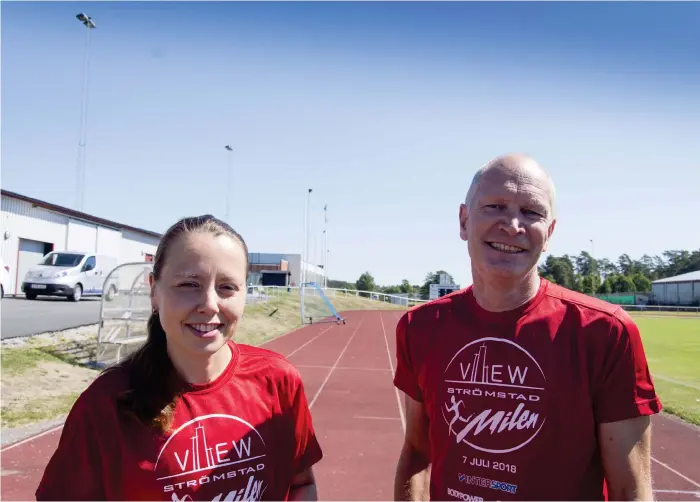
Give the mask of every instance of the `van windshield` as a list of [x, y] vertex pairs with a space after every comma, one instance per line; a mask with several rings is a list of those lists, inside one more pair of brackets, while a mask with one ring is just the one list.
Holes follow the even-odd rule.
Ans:
[[41, 264], [49, 266], [66, 267], [73, 267], [78, 265], [84, 257], [84, 254], [61, 253], [49, 253]]

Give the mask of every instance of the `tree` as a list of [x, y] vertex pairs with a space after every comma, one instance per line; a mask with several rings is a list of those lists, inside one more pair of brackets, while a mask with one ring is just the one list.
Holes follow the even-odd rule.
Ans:
[[632, 281], [637, 292], [646, 292], [651, 291], [651, 280], [642, 273], [638, 273], [631, 276], [630, 278]]
[[446, 274], [448, 283], [454, 284], [454, 280], [452, 276], [448, 273], [443, 270], [439, 270], [435, 272], [427, 274], [425, 280], [424, 284], [420, 287], [420, 296], [424, 299], [429, 299], [430, 284], [440, 284], [440, 274]]
[[376, 286], [374, 277], [368, 272], [363, 273], [355, 283], [357, 290], [364, 291], [376, 291]]
[[399, 288], [400, 288], [400, 292], [405, 294], [412, 295], [413, 293], [413, 287], [412, 287], [407, 279], [403, 279]]

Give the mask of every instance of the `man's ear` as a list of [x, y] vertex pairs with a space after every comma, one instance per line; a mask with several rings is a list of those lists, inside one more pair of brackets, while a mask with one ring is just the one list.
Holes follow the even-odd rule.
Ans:
[[467, 206], [461, 202], [459, 210], [459, 233], [460, 237], [463, 241], [467, 241], [467, 229], [466, 231], [468, 217]]
[[547, 238], [542, 251], [544, 252], [548, 250], [550, 240], [555, 228], [557, 220], [553, 219], [549, 226], [547, 234]]

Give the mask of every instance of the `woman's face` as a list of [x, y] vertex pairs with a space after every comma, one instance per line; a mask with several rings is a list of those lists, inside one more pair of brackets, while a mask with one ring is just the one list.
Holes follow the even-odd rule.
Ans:
[[184, 355], [210, 355], [216, 352], [233, 337], [244, 310], [246, 294], [247, 257], [243, 247], [236, 239], [226, 235], [216, 236], [208, 232], [185, 233], [170, 243], [159, 279], [155, 282], [151, 276], [151, 305], [158, 310], [161, 324], [166, 334], [169, 350]]

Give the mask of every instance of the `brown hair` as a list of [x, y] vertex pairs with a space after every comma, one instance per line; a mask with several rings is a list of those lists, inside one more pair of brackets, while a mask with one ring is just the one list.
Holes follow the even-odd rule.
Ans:
[[[151, 426], [161, 433], [169, 431], [175, 406], [181, 390], [176, 383], [180, 380], [174, 377], [174, 368], [167, 352], [166, 334], [161, 324], [158, 313], [154, 311], [149, 318], [147, 325], [148, 336], [144, 345], [124, 360], [119, 366], [127, 370], [129, 381], [129, 387], [118, 399], [118, 408], [126, 415], [145, 425]], [[161, 239], [156, 252], [152, 274], [155, 281], [160, 278], [170, 247], [181, 235], [198, 232], [208, 232], [217, 236], [226, 235], [238, 241], [246, 254], [246, 282], [248, 275], [248, 248], [242, 237], [226, 223], [210, 215], [200, 216], [183, 218], [168, 229]]]

